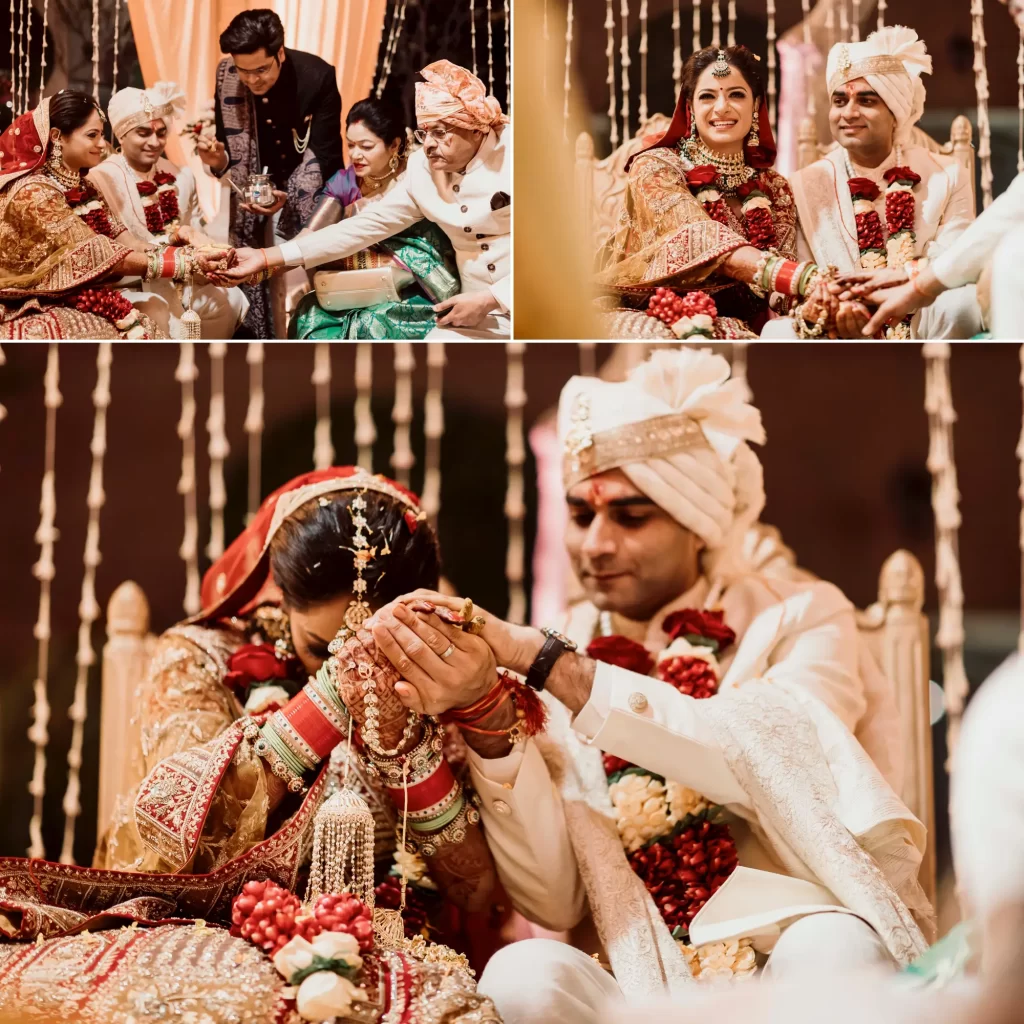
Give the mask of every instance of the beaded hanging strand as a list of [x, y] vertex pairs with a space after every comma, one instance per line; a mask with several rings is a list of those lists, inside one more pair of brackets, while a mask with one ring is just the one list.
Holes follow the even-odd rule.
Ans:
[[191, 342], [181, 342], [180, 355], [175, 377], [181, 384], [181, 416], [176, 430], [182, 443], [181, 473], [177, 489], [184, 501], [184, 528], [183, 539], [179, 549], [179, 556], [185, 564], [186, 574], [186, 585], [183, 606], [186, 616], [195, 615], [200, 609], [200, 578], [198, 568], [198, 533], [195, 430], [196, 405], [194, 383], [198, 375], [195, 359], [195, 345]]
[[317, 418], [315, 428], [313, 460], [315, 470], [327, 469], [334, 464], [335, 450], [332, 442], [330, 397], [332, 376], [331, 367], [331, 346], [326, 343], [318, 343], [314, 350], [314, 367], [311, 380], [314, 386], [316, 412]]
[[20, 113], [18, 103], [18, 90], [19, 86], [18, 65], [16, 61], [16, 0], [10, 0], [10, 62], [12, 81], [12, 119], [17, 117]]
[[373, 473], [373, 445], [377, 436], [372, 414], [371, 399], [373, 360], [373, 344], [368, 342], [360, 342], [356, 349], [354, 377], [357, 395], [354, 407], [355, 429], [354, 437], [357, 448], [357, 466], [369, 473]]
[[40, 82], [40, 97], [41, 99], [45, 91], [47, 62], [46, 58], [47, 50], [48, 10], [49, 0], [44, 0], [43, 9], [43, 20], [42, 43], [41, 61]]
[[563, 92], [563, 140], [568, 142], [569, 112], [569, 104], [571, 84], [571, 69], [574, 11], [573, 0], [569, 0], [567, 9], [565, 44]]
[[244, 425], [244, 429], [248, 437], [248, 470], [247, 525], [255, 515], [259, 507], [261, 499], [261, 449], [264, 424], [264, 400], [263, 381], [264, 347], [262, 342], [250, 342], [247, 347], [246, 360], [249, 367], [249, 398]]
[[474, 76], [478, 77], [478, 69], [476, 39], [476, 21], [475, 0], [470, 0], [469, 8], [470, 12], [471, 49], [472, 55], [472, 71]]
[[487, 36], [488, 66], [488, 94], [493, 96], [494, 90], [493, 44], [492, 6], [492, 0], [486, 0]]
[[805, 114], [813, 119], [816, 113], [816, 104], [814, 82], [813, 62], [810, 57], [814, 47], [810, 21], [811, 13], [810, 0], [801, 0], [803, 40], [805, 51]]
[[210, 538], [205, 550], [207, 557], [213, 562], [222, 555], [224, 550], [224, 511], [226, 504], [226, 491], [224, 475], [224, 461], [231, 452], [225, 429], [226, 420], [224, 383], [227, 346], [226, 342], [211, 342], [209, 346], [211, 381], [209, 413], [206, 426], [209, 435], [208, 454], [210, 459], [209, 480]]
[[87, 706], [89, 671], [97, 659], [91, 641], [93, 627], [100, 614], [95, 589], [96, 570], [100, 562], [100, 514], [105, 501], [103, 482], [104, 459], [107, 442], [106, 416], [110, 401], [110, 375], [112, 360], [112, 344], [103, 341], [99, 346], [97, 361], [97, 382], [92, 396], [94, 407], [94, 428], [90, 447], [92, 462], [87, 500], [88, 518], [87, 532], [83, 561], [84, 565], [79, 608], [80, 623], [78, 632], [77, 671], [73, 702], [68, 712], [73, 724], [68, 757], [68, 781], [63, 803], [65, 823], [60, 863], [74, 864], [73, 846], [77, 819], [81, 812], [80, 793], [80, 773]]
[[886, 0], [878, 0], [877, 15], [877, 21], [876, 28], [880, 30], [885, 27], [885, 12], [887, 8]]
[[640, 88], [638, 116], [640, 125], [645, 124], [648, 116], [647, 105], [647, 69], [648, 47], [648, 0], [641, 0], [639, 16], [640, 20], [641, 32], [639, 49], [640, 59]]
[[984, 13], [982, 0], [972, 0], [971, 5], [972, 27], [972, 39], [974, 46], [974, 59], [973, 66], [977, 98], [977, 119], [979, 135], [978, 156], [981, 162], [981, 182], [983, 198], [983, 208], [988, 208], [993, 200], [993, 178], [991, 162], [991, 130], [989, 118], [989, 86], [986, 62], [986, 43], [983, 18]]
[[446, 362], [445, 342], [427, 342], [427, 388], [424, 401], [425, 470], [421, 505], [431, 523], [435, 524], [440, 507], [441, 487], [441, 441], [444, 431], [444, 422], [442, 398], [443, 373]]
[[92, 0], [92, 40], [93, 98], [98, 108], [100, 104], [99, 22], [99, 0]]
[[692, 23], [692, 51], [695, 52], [701, 49], [701, 0], [693, 0]]
[[776, 13], [775, 0], [767, 0], [767, 43], [768, 47], [767, 62], [767, 94], [769, 110], [769, 119], [773, 132], [776, 131], [777, 111], [777, 91], [776, 72], [777, 64], [776, 35]]
[[613, 150], [618, 146], [619, 138], [619, 131], [617, 117], [616, 73], [614, 29], [615, 29], [614, 0], [606, 0], [606, 16], [604, 26], [607, 32], [605, 53], [608, 63], [608, 69], [606, 79], [609, 91], [609, 100], [608, 115], [610, 127], [610, 143]]
[[[506, 76], [506, 114], [510, 114], [512, 103], [511, 80], [511, 27], [510, 0], [504, 0], [504, 29]], [[546, 61], [546, 49], [545, 51], [545, 63]]]
[[415, 360], [412, 344], [408, 342], [394, 342], [395, 398], [392, 414], [394, 429], [394, 445], [391, 464], [394, 469], [396, 480], [406, 488], [410, 483], [410, 473], [414, 460], [410, 439], [413, 410], [412, 375], [415, 365]]
[[382, 70], [382, 77], [376, 91], [378, 100], [385, 89], [389, 79], [394, 55], [397, 51], [398, 43], [400, 39], [405, 20], [407, 0], [400, 0], [400, 5], [397, 10], [393, 24], [393, 33], [390, 38], [388, 50], [385, 55], [384, 64]]
[[524, 498], [524, 468], [526, 454], [523, 421], [523, 412], [526, 402], [524, 364], [525, 342], [509, 342], [506, 347], [508, 361], [506, 387], [504, 401], [507, 412], [506, 445], [506, 462], [508, 466], [508, 479], [504, 512], [508, 525], [508, 545], [506, 559], [506, 575], [509, 585], [509, 603], [507, 617], [513, 623], [524, 623], [526, 615], [526, 598], [524, 586], [525, 547], [524, 534], [525, 505]]
[[852, 0], [851, 33], [851, 40], [854, 42], [860, 42], [860, 19], [861, 15], [860, 8], [860, 0]]
[[681, 38], [681, 23], [680, 0], [673, 0], [673, 15], [672, 20], [673, 42], [673, 72], [674, 94], [677, 101], [681, 89], [682, 67]]
[[121, 0], [114, 0], [114, 42], [112, 84], [111, 96], [117, 93], [118, 87], [117, 83], [118, 79], [119, 61], [119, 43], [121, 12]]
[[25, 85], [25, 109], [28, 110], [31, 106], [31, 57], [32, 35], [32, 19], [33, 9], [32, 0], [27, 0], [27, 6], [25, 20], [26, 36], [25, 59], [24, 77]]
[[1017, 169], [1018, 173], [1024, 171], [1024, 30], [1022, 28], [1018, 48], [1017, 60], [1018, 78], [1018, 136]]
[[737, 16], [736, 5], [736, 0], [728, 0], [727, 17], [728, 17], [727, 38], [727, 46], [731, 47], [736, 45], [735, 29]]
[[621, 0], [620, 7], [621, 30], [620, 47], [620, 55], [622, 103], [621, 107], [622, 125], [622, 136], [623, 142], [628, 142], [631, 137], [629, 116], [630, 112], [630, 104], [629, 100], [630, 88], [629, 69], [631, 62], [629, 51], [629, 32], [628, 28], [629, 8], [629, 0]]
[[954, 756], [963, 708], [969, 689], [963, 658], [963, 593], [958, 551], [958, 529], [961, 521], [958, 484], [953, 451], [953, 427], [956, 417], [952, 402], [950, 375], [950, 344], [941, 342], [923, 344], [922, 351], [926, 365], [926, 386], [925, 405], [929, 426], [929, 446], [927, 466], [932, 478], [932, 504], [935, 521], [936, 547], [935, 579], [939, 597], [939, 621], [935, 643], [942, 653], [944, 690], [947, 715], [947, 771]]
[[721, 47], [721, 9], [720, 0], [713, 0], [712, 5], [712, 33], [711, 46], [716, 47]]
[[35, 858], [45, 857], [42, 830], [43, 801], [45, 796], [46, 750], [49, 741], [48, 726], [51, 710], [48, 700], [49, 645], [51, 634], [51, 585], [55, 574], [54, 545], [59, 535], [55, 525], [56, 508], [55, 473], [56, 413], [63, 401], [59, 388], [59, 354], [57, 342], [49, 345], [44, 382], [44, 403], [46, 411], [44, 469], [40, 505], [40, 523], [34, 539], [40, 547], [40, 557], [31, 571], [40, 584], [40, 598], [34, 635], [38, 643], [36, 676], [33, 687], [32, 725], [28, 731], [28, 737], [34, 746], [33, 774], [28, 789], [33, 798], [33, 811], [29, 825], [30, 844], [27, 856]]

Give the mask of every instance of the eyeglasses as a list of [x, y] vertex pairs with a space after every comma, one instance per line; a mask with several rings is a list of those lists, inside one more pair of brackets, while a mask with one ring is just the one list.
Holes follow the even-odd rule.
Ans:
[[453, 133], [450, 129], [436, 128], [427, 130], [417, 129], [413, 134], [417, 141], [422, 144], [425, 143], [428, 137], [437, 142], [442, 143], [448, 140]]
[[243, 69], [236, 66], [236, 71], [240, 77], [246, 78], [249, 77], [261, 77], [270, 71], [278, 62], [276, 56], [271, 62], [254, 69]]

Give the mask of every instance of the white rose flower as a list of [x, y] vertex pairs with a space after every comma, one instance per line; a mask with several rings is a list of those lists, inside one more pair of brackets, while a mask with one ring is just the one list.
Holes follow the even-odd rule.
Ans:
[[657, 658], [659, 664], [677, 657], [695, 657], [705, 660], [717, 677], [720, 675], [719, 666], [714, 652], [709, 646], [692, 644], [682, 636], [672, 642]]
[[272, 704], [286, 705], [290, 698], [288, 692], [283, 687], [275, 685], [268, 685], [253, 688], [246, 701], [244, 709], [248, 714], [257, 714], [261, 712]]
[[618, 816], [616, 822], [620, 837], [627, 852], [632, 852], [651, 839], [666, 833], [671, 829], [665, 787], [662, 782], [647, 775], [632, 773], [624, 776], [609, 787], [609, 796]]
[[129, 313], [122, 319], [115, 322], [115, 327], [121, 331], [126, 331], [139, 321], [139, 311], [133, 307]]
[[351, 982], [331, 971], [319, 971], [304, 979], [298, 989], [296, 996], [297, 1010], [302, 1017], [309, 1020], [320, 1021], [347, 1014], [354, 1002], [366, 1000], [366, 994]]
[[709, 330], [709, 331], [713, 329], [713, 320], [711, 316], [702, 313], [694, 315], [691, 319], [693, 326], [700, 329]]
[[678, 944], [694, 978], [703, 984], [752, 978], [757, 967], [756, 958], [751, 939], [744, 937], [723, 942], [711, 943], [696, 947], [680, 942]]
[[84, 209], [86, 212], [90, 212], [102, 209], [102, 204], [98, 200], [94, 200], [84, 205]]
[[700, 203], [710, 202], [715, 202], [721, 198], [720, 192], [712, 188], [702, 188], [698, 192], [696, 197]]
[[272, 960], [275, 967], [286, 981], [290, 980], [294, 973], [307, 967], [311, 964], [315, 951], [311, 943], [301, 936], [295, 936], [275, 954]]
[[755, 196], [747, 199], [742, 205], [743, 212], [754, 209], [771, 209], [771, 202], [766, 196]]
[[853, 207], [855, 214], [866, 214], [876, 211], [873, 202], [863, 199], [855, 199], [853, 202]]
[[896, 192], [898, 191], [913, 192], [913, 186], [899, 183], [898, 181], [894, 181], [886, 187], [886, 192]]
[[684, 338], [693, 330], [693, 323], [690, 317], [683, 316], [673, 323], [670, 328], [675, 335], [679, 338]]
[[145, 338], [146, 330], [144, 326], [140, 323], [132, 327], [127, 334], [127, 340], [136, 340]]
[[317, 955], [326, 959], [341, 960], [358, 970], [362, 965], [362, 959], [359, 954], [359, 943], [355, 937], [345, 932], [335, 932], [325, 931], [317, 935], [313, 940], [311, 946], [313, 952]]
[[705, 797], [697, 792], [674, 781], [667, 781], [666, 792], [669, 809], [669, 820], [672, 825], [682, 820], [689, 814], [697, 815], [706, 810], [709, 805]]

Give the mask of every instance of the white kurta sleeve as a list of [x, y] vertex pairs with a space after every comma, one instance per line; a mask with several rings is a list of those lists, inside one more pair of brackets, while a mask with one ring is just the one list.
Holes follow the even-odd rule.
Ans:
[[349, 256], [387, 238], [424, 218], [423, 213], [405, 184], [399, 184], [386, 196], [378, 202], [370, 205], [351, 217], [294, 240], [301, 253], [304, 266], [308, 269]]
[[573, 721], [573, 728], [581, 737], [601, 749], [696, 790], [716, 803], [751, 807], [750, 800], [728, 766], [724, 755], [708, 724], [701, 717], [699, 700], [682, 694], [662, 680], [638, 674], [600, 662], [596, 667], [590, 699]]
[[501, 313], [508, 313], [511, 306], [511, 288], [510, 277], [507, 276], [495, 282], [491, 286], [491, 293], [499, 305]]
[[522, 749], [515, 750], [505, 758], [484, 759], [469, 749], [468, 758], [473, 784], [481, 800], [481, 813], [486, 837], [502, 883], [516, 909], [531, 921], [553, 931], [568, 930], [580, 921], [585, 911], [586, 897], [568, 832], [561, 800], [541, 753], [533, 741], [529, 739]]
[[940, 222], [934, 236], [925, 247], [924, 255], [932, 260], [952, 245], [972, 223], [975, 218], [975, 209], [973, 191], [970, 181], [960, 166], [955, 165], [956, 179], [952, 193], [946, 205]]
[[954, 243], [937, 257], [932, 264], [933, 271], [946, 288], [955, 288], [970, 283], [976, 282], [997, 245], [1008, 231], [1024, 226], [1024, 173], [1020, 173], [1014, 179], [1004, 193], [997, 197], [990, 207], [982, 212]]

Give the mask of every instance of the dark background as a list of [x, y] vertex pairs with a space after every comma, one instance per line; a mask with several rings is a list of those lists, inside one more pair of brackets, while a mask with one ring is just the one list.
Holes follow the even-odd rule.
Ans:
[[[905, 546], [922, 561], [928, 583], [927, 611], [935, 612], [933, 536], [922, 357], [918, 345], [761, 345], [751, 346], [749, 377], [770, 440], [762, 451], [768, 502], [763, 521], [777, 526], [807, 568], [837, 584], [861, 607], [876, 598], [879, 567], [892, 550]], [[114, 349], [97, 596], [103, 609], [118, 583], [134, 578], [150, 598], [153, 630], [160, 631], [181, 617], [185, 570], [177, 552], [183, 529], [183, 504], [175, 489], [180, 469], [178, 349], [174, 344], [115, 344]], [[27, 738], [37, 655], [33, 632], [40, 586], [32, 575], [43, 463], [45, 345], [9, 345], [0, 375], [0, 400], [9, 411], [0, 428], [0, 636], [3, 652], [0, 686], [0, 854], [21, 855], [27, 850], [32, 747]], [[1002, 623], [1002, 637], [969, 652], [968, 673], [977, 685], [1016, 639], [1006, 630], [1020, 606], [1018, 465], [1014, 453], [1021, 427], [1020, 370], [1016, 346], [974, 343], [953, 346], [952, 366], [956, 456], [962, 500], [961, 555], [967, 610], [981, 626]], [[440, 536], [448, 575], [458, 590], [499, 614], [505, 607], [505, 347], [497, 344], [452, 344], [445, 373]], [[57, 413], [56, 467], [57, 523], [49, 695], [52, 708], [44, 833], [49, 856], [59, 853], [73, 685], [93, 413], [96, 344], [64, 344], [60, 346], [62, 406]], [[266, 344], [263, 494], [313, 466], [313, 345]], [[242, 429], [248, 395], [245, 345], [232, 344], [227, 355], [227, 540], [241, 530], [246, 509], [247, 438]], [[534, 343], [526, 348], [527, 429], [555, 406], [560, 388], [580, 364], [575, 344]], [[88, 864], [95, 835], [99, 668], [91, 672], [76, 858]], [[333, 438], [339, 464], [353, 460], [354, 345], [333, 345]], [[392, 443], [393, 347], [381, 343], [374, 348], [375, 470], [387, 472]], [[209, 361], [206, 346], [197, 346], [197, 428], [200, 552], [207, 542]], [[425, 349], [416, 344], [413, 488], [422, 486], [422, 398], [425, 388]], [[536, 500], [532, 458], [528, 465], [528, 542], [534, 536]], [[936, 765], [944, 761], [944, 722], [936, 727]], [[104, 640], [102, 619], [92, 637], [98, 653]], [[940, 770], [937, 806], [943, 808], [946, 788]], [[933, 651], [933, 678], [940, 679], [941, 664]]]

